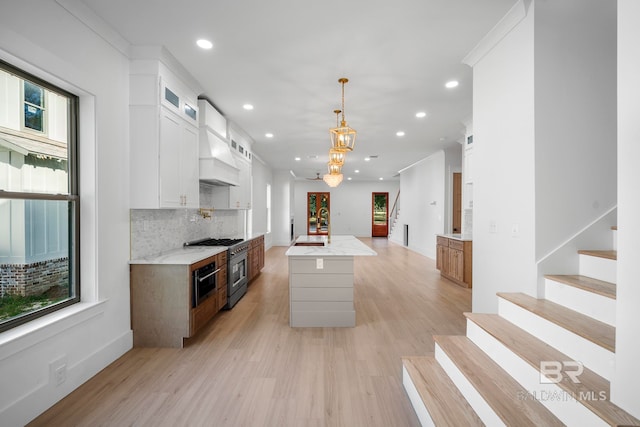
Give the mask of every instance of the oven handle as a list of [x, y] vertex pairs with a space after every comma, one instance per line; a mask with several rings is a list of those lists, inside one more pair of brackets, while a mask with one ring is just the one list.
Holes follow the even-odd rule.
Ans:
[[219, 268], [214, 271], [201, 278], [198, 279], [200, 283], [201, 282], [205, 280], [219, 272], [222, 269], [220, 268]]

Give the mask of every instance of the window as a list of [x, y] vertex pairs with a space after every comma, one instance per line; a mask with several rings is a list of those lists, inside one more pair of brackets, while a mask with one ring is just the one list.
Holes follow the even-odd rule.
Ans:
[[44, 132], [44, 112], [45, 92], [43, 88], [29, 81], [25, 80], [23, 85], [24, 109], [24, 127], [35, 131]]
[[267, 223], [266, 225], [267, 229], [267, 233], [271, 233], [271, 185], [267, 183], [266, 188], [266, 213]]
[[0, 331], [6, 330], [79, 301], [79, 204], [76, 157], [76, 125], [78, 118], [78, 97], [37, 78], [1, 61], [0, 62], [0, 110], [8, 113], [0, 117]]

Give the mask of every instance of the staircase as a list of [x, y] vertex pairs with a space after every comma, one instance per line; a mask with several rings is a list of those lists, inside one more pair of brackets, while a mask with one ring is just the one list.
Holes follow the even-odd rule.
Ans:
[[608, 251], [579, 251], [579, 273], [575, 275], [549, 275], [545, 277], [545, 299], [538, 299], [522, 293], [498, 293], [498, 314], [465, 313], [467, 324], [466, 336], [435, 336], [435, 355], [403, 358], [403, 384], [422, 426], [471, 426], [478, 425], [501, 426], [551, 426], [558, 425], [581, 426], [640, 426], [640, 421], [609, 401], [610, 383], [615, 362], [616, 238], [617, 229], [613, 229], [613, 249]]

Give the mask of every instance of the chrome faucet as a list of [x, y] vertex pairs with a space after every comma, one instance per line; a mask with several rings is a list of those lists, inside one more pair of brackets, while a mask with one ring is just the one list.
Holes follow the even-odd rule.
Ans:
[[327, 243], [330, 244], [331, 242], [331, 231], [330, 218], [330, 214], [329, 209], [325, 207], [321, 207], [318, 211], [317, 221], [318, 227], [320, 227], [323, 210], [326, 214], [326, 216], [328, 231], [328, 239]]

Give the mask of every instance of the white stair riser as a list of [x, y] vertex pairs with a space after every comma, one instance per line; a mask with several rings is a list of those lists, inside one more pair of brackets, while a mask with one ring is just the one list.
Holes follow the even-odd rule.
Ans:
[[612, 230], [612, 236], [613, 246], [613, 250], [616, 250], [617, 252], [617, 230]]
[[617, 268], [615, 260], [587, 255], [581, 254], [579, 256], [579, 274], [585, 276], [613, 283], [617, 283]]
[[547, 278], [545, 281], [545, 299], [546, 299], [610, 325], [615, 327], [616, 311], [616, 301], [613, 299]]
[[[514, 353], [482, 328], [467, 318], [467, 337], [471, 340], [515, 379], [526, 390], [517, 399], [528, 399], [535, 400], [542, 404], [567, 426], [608, 426], [603, 420], [583, 405], [569, 393], [563, 390], [556, 384], [546, 382], [542, 384], [540, 371]], [[589, 394], [582, 397], [593, 398]], [[562, 363], [564, 361], [554, 361]]]
[[403, 384], [406, 392], [410, 400], [421, 425], [424, 427], [436, 427], [425, 405], [406, 368], [403, 365]]
[[572, 359], [581, 362], [599, 375], [610, 381], [614, 370], [614, 353], [609, 351], [574, 333], [527, 310], [502, 298], [499, 298], [499, 315], [512, 323], [565, 354]]
[[506, 426], [475, 388], [467, 379], [448, 356], [440, 347], [436, 342], [435, 347], [435, 358], [445, 371], [483, 423], [488, 426]]

